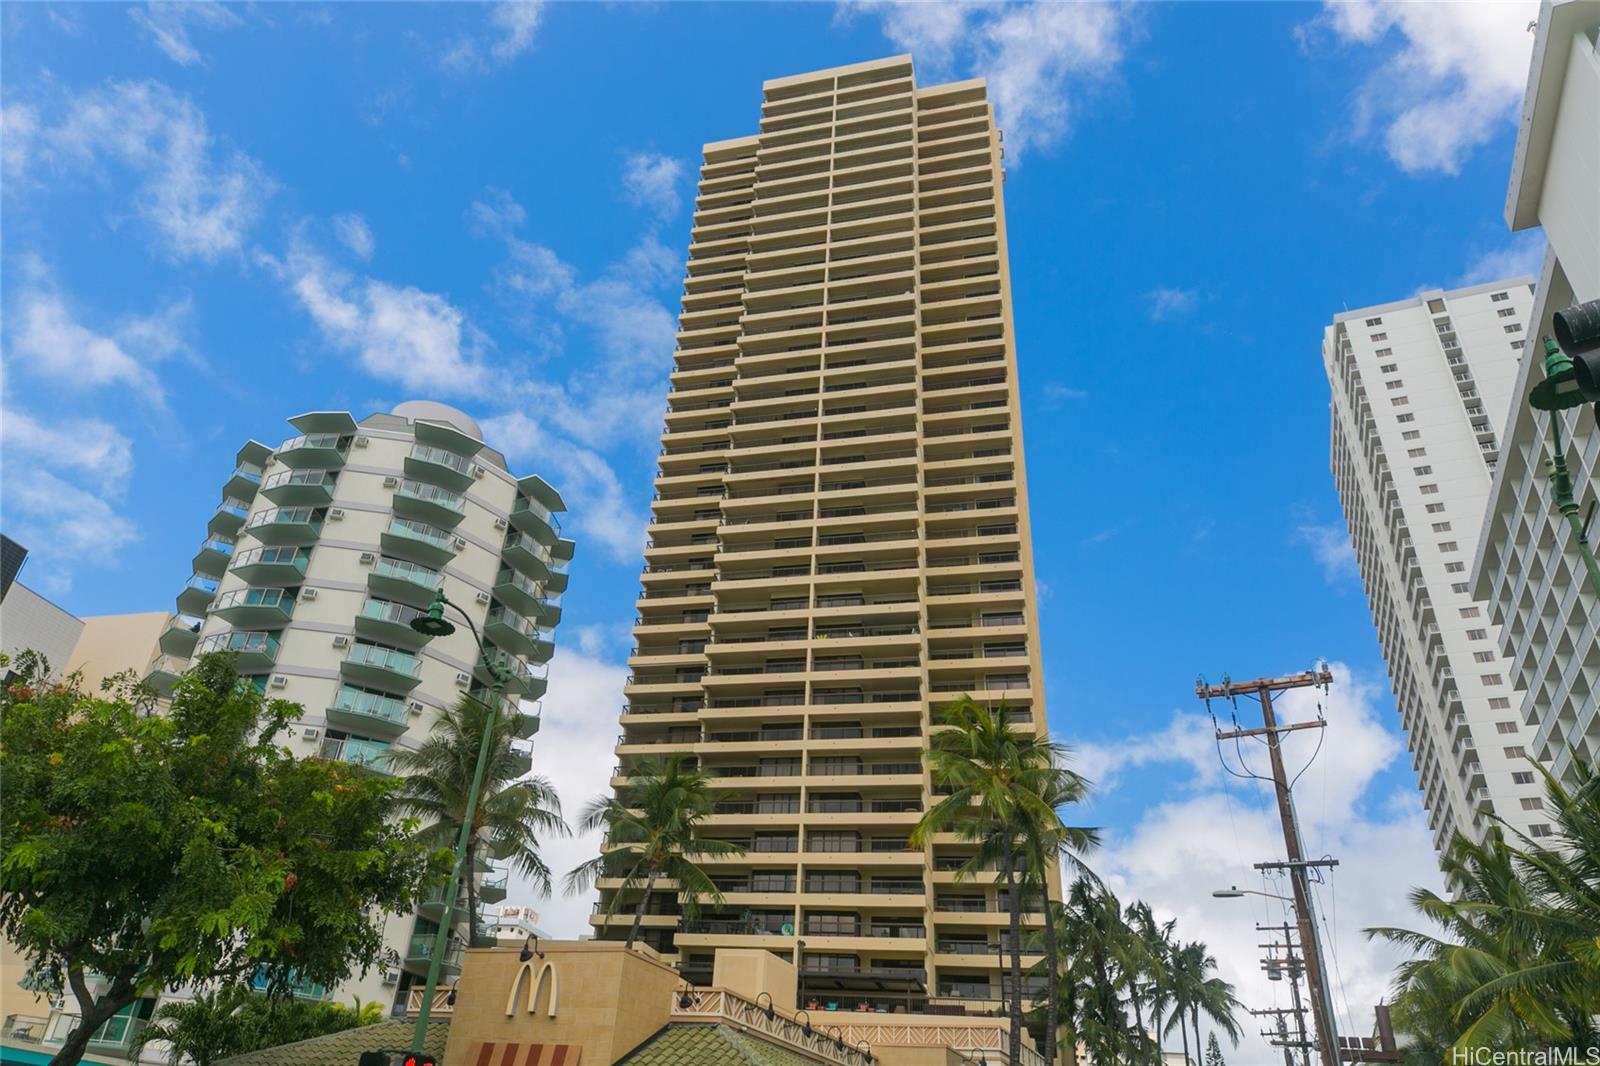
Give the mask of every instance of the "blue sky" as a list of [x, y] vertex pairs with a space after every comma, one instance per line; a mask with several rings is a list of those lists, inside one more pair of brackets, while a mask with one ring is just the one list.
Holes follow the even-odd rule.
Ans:
[[[1008, 137], [1007, 209], [1050, 719], [1104, 785], [1088, 817], [1110, 829], [1105, 869], [1221, 944], [1242, 928], [1231, 975], [1252, 982], [1246, 918], [1180, 887], [1200, 862], [1171, 841], [1203, 839], [1222, 879], [1257, 850], [1262, 798], [1219, 777], [1191, 691], [1196, 674], [1288, 672], [1321, 657], [1345, 664], [1319, 772], [1329, 844], [1371, 860], [1345, 883], [1352, 898], [1428, 876], [1427, 838], [1328, 472], [1328, 415], [1319, 339], [1332, 314], [1418, 290], [1532, 271], [1540, 241], [1507, 234], [1501, 214], [1535, 6], [1361, 3], [1326, 9], [1296, 5], [547, 4], [159, 6], [6, 4], [0, 16], [4, 69], [4, 528], [35, 551], [23, 579], [83, 615], [170, 607], [239, 442], [286, 437], [285, 416], [314, 408], [383, 409], [410, 397], [438, 397], [482, 417], [517, 469], [542, 472], [566, 492], [578, 548], [542, 746], [574, 805], [604, 777], [634, 594], [700, 144], [755, 130], [762, 79], [911, 50], [922, 82], [987, 75]], [[1382, 988], [1381, 959], [1352, 939], [1353, 986]]]

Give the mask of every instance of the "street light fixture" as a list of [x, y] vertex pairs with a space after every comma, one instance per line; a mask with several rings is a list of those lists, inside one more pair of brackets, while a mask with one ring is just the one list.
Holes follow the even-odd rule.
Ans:
[[438, 983], [443, 956], [446, 952], [469, 840], [500, 709], [501, 693], [511, 675], [488, 651], [476, 626], [464, 610], [449, 600], [440, 587], [426, 613], [412, 620], [409, 626], [417, 633], [430, 638], [448, 636], [456, 632], [456, 626], [443, 617], [446, 606], [454, 608], [466, 622], [477, 646], [480, 664], [491, 679], [488, 694], [487, 715], [471, 787], [468, 793], [450, 879], [446, 887], [441, 918], [430, 955], [425, 987], [413, 1038], [413, 1051], [407, 1054], [422, 1055], [433, 999]]
[[1246, 895], [1254, 895], [1281, 900], [1291, 903], [1295, 902], [1292, 897], [1253, 890], [1247, 890], [1241, 889], [1236, 886], [1232, 886], [1228, 889], [1212, 891], [1213, 897], [1227, 899], [1240, 898]]
[[1546, 462], [1555, 509], [1568, 520], [1596, 596], [1600, 596], [1600, 564], [1589, 544], [1585, 523], [1580, 517], [1562, 441], [1560, 412], [1594, 401], [1600, 419], [1600, 299], [1554, 313], [1554, 329], [1561, 342], [1544, 337], [1545, 380], [1533, 388], [1528, 401], [1534, 409], [1547, 412], [1550, 416], [1551, 456]]

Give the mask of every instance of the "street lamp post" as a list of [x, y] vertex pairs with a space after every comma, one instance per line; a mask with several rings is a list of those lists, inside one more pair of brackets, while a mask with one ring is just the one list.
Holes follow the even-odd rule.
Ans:
[[1595, 594], [1600, 597], [1600, 565], [1590, 544], [1575, 496], [1562, 441], [1560, 412], [1592, 401], [1600, 405], [1600, 323], [1600, 300], [1555, 313], [1556, 329], [1566, 347], [1574, 350], [1576, 360], [1550, 337], [1544, 338], [1545, 380], [1533, 388], [1528, 402], [1535, 409], [1547, 412], [1550, 420], [1551, 456], [1547, 461], [1554, 506], [1569, 522]]
[[490, 655], [475, 625], [465, 611], [448, 599], [441, 587], [426, 614], [412, 620], [411, 629], [428, 637], [447, 636], [455, 632], [456, 626], [443, 617], [445, 606], [453, 607], [467, 623], [477, 645], [480, 663], [491, 678], [486, 719], [471, 787], [467, 795], [462, 824], [456, 846], [451, 878], [446, 887], [440, 923], [430, 955], [425, 987], [413, 1038], [413, 1051], [419, 1056], [424, 1053], [426, 1031], [442, 964], [453, 922], [455, 907], [477, 806], [499, 714], [502, 690], [510, 677], [509, 672]]

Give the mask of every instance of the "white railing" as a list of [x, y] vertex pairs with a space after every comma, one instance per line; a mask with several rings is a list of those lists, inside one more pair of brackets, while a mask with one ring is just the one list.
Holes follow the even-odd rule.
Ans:
[[[449, 1001], [452, 989], [438, 986], [435, 992], [430, 1014], [449, 1016], [453, 1014], [453, 1004]], [[420, 1013], [426, 988], [414, 987], [409, 989], [405, 1011], [409, 1015], [414, 1016]]]
[[763, 1007], [734, 993], [720, 989], [679, 990], [673, 991], [670, 1010], [672, 1020], [725, 1021], [788, 1047], [795, 1048], [841, 1066], [867, 1066], [867, 1057], [859, 1048], [859, 1041], [870, 1037], [835, 1037], [818, 1029], [796, 1022], [788, 1013]]

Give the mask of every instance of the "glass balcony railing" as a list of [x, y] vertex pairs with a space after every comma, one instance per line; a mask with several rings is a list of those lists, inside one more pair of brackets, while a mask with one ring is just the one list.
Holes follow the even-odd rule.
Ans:
[[431, 524], [413, 519], [396, 516], [390, 520], [388, 532], [403, 538], [416, 541], [446, 553], [452, 553], [453, 536], [447, 531]]
[[263, 543], [282, 545], [287, 544], [304, 544], [315, 540], [320, 534], [325, 512], [322, 508], [302, 507], [281, 507], [255, 512], [245, 524], [244, 530]]
[[269, 477], [262, 483], [261, 493], [275, 503], [288, 505], [326, 503], [332, 500], [337, 477], [334, 472], [320, 469], [298, 469], [282, 471]]
[[294, 583], [304, 576], [308, 565], [310, 553], [306, 548], [293, 546], [274, 547], [250, 548], [234, 555], [231, 569], [235, 574], [253, 583], [277, 582], [282, 583]]
[[465, 516], [464, 498], [458, 493], [439, 486], [425, 483], [407, 478], [402, 480], [394, 495], [394, 506], [397, 513], [406, 513], [434, 522], [452, 526]]
[[440, 579], [439, 572], [423, 565], [385, 556], [380, 558], [374, 566], [372, 572], [373, 576], [386, 578], [411, 584], [431, 591], [438, 586]]
[[195, 653], [201, 655], [220, 652], [237, 654], [239, 669], [247, 673], [267, 669], [275, 662], [279, 649], [279, 640], [274, 633], [255, 631], [235, 631], [210, 636], [200, 640]]
[[285, 622], [290, 618], [296, 600], [288, 589], [247, 587], [231, 590], [216, 597], [210, 607], [210, 612], [236, 625], [268, 625]]
[[357, 737], [324, 737], [319, 748], [319, 757], [332, 761], [338, 761], [382, 773], [388, 773], [392, 755], [389, 744]]
[[331, 433], [319, 433], [298, 436], [287, 439], [276, 449], [280, 457], [285, 453], [320, 450], [333, 451], [342, 454], [348, 450], [352, 437]]
[[397, 649], [386, 648], [376, 645], [355, 643], [346, 658], [346, 663], [406, 676], [412, 678], [420, 677], [420, 661], [410, 652]]
[[202, 616], [209, 608], [220, 582], [218, 577], [203, 573], [195, 573], [186, 582], [176, 601], [178, 613], [194, 617]]
[[409, 714], [405, 701], [394, 697], [351, 687], [346, 685], [339, 690], [333, 709], [344, 714], [372, 720], [394, 726], [405, 727]]

